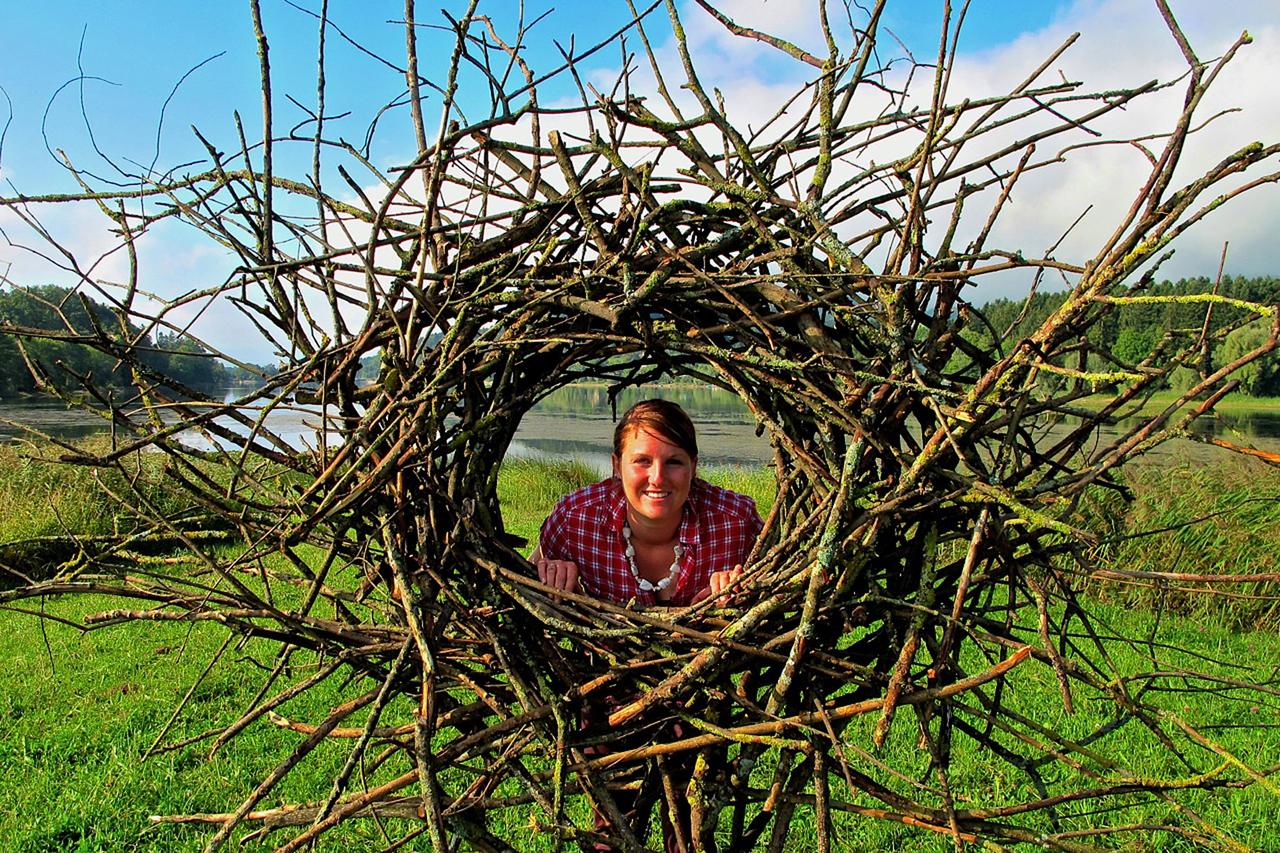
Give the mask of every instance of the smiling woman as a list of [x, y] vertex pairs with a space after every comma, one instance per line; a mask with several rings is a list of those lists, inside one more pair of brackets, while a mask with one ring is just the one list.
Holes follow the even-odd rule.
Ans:
[[[623, 415], [614, 431], [613, 477], [578, 490], [561, 500], [542, 526], [539, 545], [532, 557], [542, 583], [563, 591], [576, 591], [580, 583], [588, 595], [620, 603], [681, 605], [720, 595], [737, 583], [763, 525], [752, 498], [707, 483], [696, 476], [698, 453], [694, 424], [680, 406], [659, 398], [638, 402]], [[639, 791], [616, 794], [618, 816], [595, 808], [595, 830], [642, 837], [657, 796], [654, 767], [650, 765]], [[667, 851], [682, 850], [692, 822], [687, 800], [670, 798], [660, 820]], [[663, 770], [669, 780], [687, 788], [693, 769], [690, 757], [671, 761]], [[608, 719], [596, 703], [583, 710], [584, 728], [589, 730]], [[636, 697], [607, 694], [603, 697], [611, 711]], [[611, 844], [600, 842], [596, 849], [613, 850]], [[670, 733], [678, 738], [683, 732], [677, 726]], [[596, 746], [596, 754], [608, 751]]]
[[543, 525], [538, 548], [532, 558], [543, 583], [567, 592], [581, 587], [591, 596], [617, 602], [689, 604], [722, 592], [736, 581], [763, 525], [751, 498], [704, 482], [696, 477], [698, 452], [694, 426], [684, 411], [674, 403], [657, 399], [642, 401], [626, 412], [615, 428], [611, 478], [578, 490], [561, 500]]

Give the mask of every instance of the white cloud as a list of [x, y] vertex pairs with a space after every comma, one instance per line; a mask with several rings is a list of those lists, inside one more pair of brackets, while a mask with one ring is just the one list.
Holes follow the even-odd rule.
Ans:
[[[1076, 0], [1039, 31], [1025, 33], [1006, 44], [960, 55], [953, 70], [948, 101], [999, 95], [1021, 82], [1075, 31], [1081, 37], [1041, 75], [1039, 84], [1080, 80], [1082, 93], [1134, 87], [1149, 80], [1174, 81], [1186, 74], [1187, 62], [1154, 3], [1131, 0]], [[1151, 169], [1147, 156], [1135, 145], [1073, 147], [1096, 140], [1084, 131], [1070, 131], [1039, 144], [1036, 157], [1044, 159], [1066, 149], [1065, 162], [1027, 174], [1019, 184], [987, 245], [1037, 256], [1056, 244], [1054, 258], [1081, 265], [1095, 256], [1120, 224]], [[1228, 5], [1188, 1], [1173, 3], [1173, 11], [1201, 61], [1219, 58], [1247, 27], [1254, 40], [1225, 67], [1197, 113], [1197, 125], [1220, 114], [1192, 136], [1183, 153], [1174, 189], [1252, 141], [1280, 142], [1280, 100], [1271, 84], [1280, 77], [1280, 12], [1271, 1], [1253, 0]], [[709, 92], [719, 90], [730, 120], [740, 129], [758, 130], [815, 72], [754, 40], [736, 37], [690, 0], [681, 5], [683, 22], [700, 80]], [[1160, 269], [1163, 277], [1215, 274], [1224, 243], [1230, 242], [1226, 272], [1246, 275], [1273, 274], [1280, 266], [1280, 253], [1270, 235], [1280, 214], [1280, 193], [1265, 185], [1215, 211], [1175, 242], [1175, 256]], [[731, 0], [718, 6], [739, 24], [776, 34], [820, 55], [822, 40], [811, 4]], [[1141, 97], [1089, 126], [1112, 139], [1135, 139], [1172, 131], [1181, 111], [1186, 86], [1179, 84]], [[688, 117], [701, 112], [682, 85], [685, 77], [674, 41], [652, 17], [646, 25], [669, 90]], [[908, 152], [920, 139], [914, 132], [862, 151], [838, 166], [833, 184], [875, 161], [882, 163]], [[967, 147], [965, 160], [999, 148], [1049, 122], [1042, 116], [993, 133]], [[970, 198], [959, 235], [971, 237], [982, 226], [995, 191]], [[642, 55], [631, 86], [654, 110], [665, 114]], [[884, 109], [890, 97], [870, 87], [856, 98], [851, 113], [866, 118]], [[1030, 273], [990, 279], [983, 291], [1001, 295], [1028, 285]], [[913, 104], [927, 104], [932, 84], [932, 70], [918, 68], [912, 86]], [[1196, 207], [1266, 170], [1266, 164], [1241, 179], [1231, 179], [1203, 196]], [[811, 99], [807, 92], [792, 103], [776, 131], [800, 116]], [[944, 229], [950, 211], [939, 208], [930, 216], [934, 246]], [[1158, 157], [1164, 139], [1151, 137], [1141, 145]], [[973, 4], [968, 26], [981, 28], [981, 3]], [[867, 216], [841, 229], [848, 236], [875, 219]], [[719, 151], [721, 142], [699, 132], [709, 150]], [[890, 72], [900, 84], [905, 80], [905, 63]], [[880, 61], [897, 52], [897, 46], [887, 40]], [[616, 72], [600, 71], [594, 79], [611, 83]], [[1000, 161], [1006, 169], [1016, 162], [1019, 151]], [[847, 23], [833, 14], [833, 25], [847, 29]], [[1064, 105], [1065, 112], [1080, 115], [1081, 108]]]
[[[958, 66], [955, 85], [978, 92], [995, 92], [1032, 68], [1073, 29], [1082, 32], [1079, 40], [1049, 71], [1084, 83], [1092, 90], [1128, 86], [1150, 79], [1171, 80], [1184, 74], [1188, 65], [1153, 4], [1116, 0], [1077, 2], [1064, 17], [1046, 30], [1022, 38], [1008, 46], [964, 59]], [[1254, 38], [1221, 73], [1197, 113], [1196, 125], [1225, 110], [1240, 110], [1220, 116], [1192, 137], [1184, 153], [1174, 185], [1191, 179], [1248, 143], [1280, 141], [1280, 102], [1272, 83], [1280, 74], [1280, 16], [1272, 3], [1231, 4], [1180, 3], [1173, 10], [1201, 61], [1221, 56], [1248, 25]], [[1088, 204], [1093, 209], [1058, 251], [1058, 258], [1086, 261], [1118, 224], [1151, 166], [1135, 147], [1109, 147], [1073, 152], [1065, 166], [1047, 170], [1018, 189], [1000, 235], [1004, 242], [1037, 250], [1056, 238]], [[1226, 271], [1252, 275], [1276, 272], [1280, 258], [1271, 235], [1271, 225], [1280, 214], [1280, 194], [1268, 185], [1217, 210], [1175, 242], [1176, 257], [1162, 268], [1162, 276], [1214, 275], [1224, 242], [1230, 242]], [[1186, 86], [1177, 84], [1166, 91], [1145, 97], [1096, 125], [1109, 135], [1134, 136], [1167, 132], [1176, 125]], [[1155, 138], [1145, 145], [1158, 155], [1163, 141]], [[1201, 198], [1200, 205], [1211, 201], [1216, 191]], [[1231, 188], [1254, 176], [1225, 183]]]
[[[1062, 10], [1050, 25], [1003, 45], [961, 55], [953, 71], [948, 101], [1003, 94], [1033, 71], [1075, 30], [1082, 35], [1041, 77], [1042, 84], [1066, 79], [1082, 81], [1082, 91], [1103, 91], [1133, 86], [1154, 79], [1171, 81], [1186, 74], [1187, 64], [1154, 3], [1125, 0], [1080, 0]], [[1197, 125], [1228, 109], [1192, 136], [1184, 151], [1174, 186], [1191, 179], [1251, 141], [1280, 142], [1280, 101], [1272, 82], [1280, 77], [1280, 9], [1262, 0], [1219, 5], [1188, 0], [1173, 3], [1173, 11], [1201, 61], [1219, 58], [1247, 27], [1253, 38], [1223, 70], [1197, 112]], [[1060, 260], [1081, 264], [1093, 257], [1117, 228], [1151, 168], [1141, 149], [1129, 145], [1080, 148], [1067, 153], [1065, 162], [1023, 177], [989, 244], [1037, 255], [1058, 241], [1087, 207], [1090, 211], [1053, 253]], [[778, 63], [777, 53], [753, 41], [734, 37], [692, 3], [686, 3], [684, 21], [702, 82], [721, 91], [736, 125], [759, 127], [813, 71], [794, 62], [788, 69]], [[1230, 242], [1226, 272], [1250, 275], [1276, 273], [1280, 257], [1270, 233], [1280, 214], [1280, 194], [1273, 185], [1261, 187], [1215, 211], [1175, 242], [1176, 256], [1162, 268], [1161, 276], [1214, 275], [1224, 242]], [[1090, 125], [1112, 138], [1137, 138], [1172, 131], [1181, 110], [1185, 86], [1178, 85], [1141, 98]], [[821, 44], [812, 10], [788, 4], [738, 1], [721, 6], [737, 23], [776, 33], [816, 51]], [[919, 136], [860, 152], [859, 162], [839, 165], [847, 176], [872, 159], [884, 163], [916, 143]], [[967, 160], [1012, 141], [1045, 121], [1034, 120], [971, 145]], [[1039, 145], [1038, 158], [1094, 139], [1083, 132], [1069, 132]], [[961, 234], [975, 234], [986, 215], [981, 195], [970, 200]], [[932, 70], [921, 68], [912, 84], [913, 103], [927, 104], [932, 84]], [[660, 46], [663, 70], [683, 78], [671, 42]], [[1267, 170], [1266, 165], [1203, 196], [1197, 206]], [[884, 107], [886, 97], [869, 94], [860, 105], [864, 117]], [[940, 209], [932, 216], [935, 241], [944, 227], [948, 212]], [[1025, 287], [1028, 276], [1002, 281], [1002, 287]], [[1158, 155], [1164, 140], [1147, 140], [1144, 147]], [[796, 116], [808, 100], [805, 96], [789, 112]], [[981, 4], [974, 4], [969, 15], [981, 14]], [[1009, 167], [1016, 159], [1016, 153], [1002, 162]], [[897, 67], [900, 83], [906, 66]]]

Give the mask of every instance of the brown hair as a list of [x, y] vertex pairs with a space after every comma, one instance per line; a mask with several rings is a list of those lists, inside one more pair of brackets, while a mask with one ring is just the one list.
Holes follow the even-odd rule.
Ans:
[[623, 444], [628, 436], [647, 430], [685, 451], [696, 462], [698, 455], [695, 428], [687, 413], [676, 403], [660, 399], [648, 399], [635, 404], [626, 411], [616, 426], [613, 441], [613, 452], [616, 457], [621, 457]]

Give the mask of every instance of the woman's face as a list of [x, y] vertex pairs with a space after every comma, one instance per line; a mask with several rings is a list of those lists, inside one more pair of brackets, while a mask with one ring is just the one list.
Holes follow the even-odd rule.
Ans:
[[612, 457], [614, 475], [620, 478], [632, 515], [657, 523], [678, 521], [696, 472], [696, 461], [684, 450], [648, 430], [641, 429], [628, 434], [624, 439], [621, 454]]

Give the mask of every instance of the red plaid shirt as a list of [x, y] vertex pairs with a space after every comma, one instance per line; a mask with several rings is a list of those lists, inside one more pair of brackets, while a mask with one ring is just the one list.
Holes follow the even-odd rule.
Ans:
[[[560, 500], [542, 525], [539, 542], [540, 554], [547, 559], [574, 561], [578, 568], [580, 582], [588, 595], [622, 604], [634, 598], [641, 606], [654, 604], [653, 593], [641, 591], [628, 565], [621, 531], [625, 517], [626, 500], [620, 480], [611, 478], [575, 491]], [[728, 570], [744, 563], [763, 526], [753, 498], [694, 479], [684, 508], [677, 536], [683, 550], [680, 571], [670, 603], [679, 606], [689, 605], [696, 594], [710, 585], [711, 573]]]

